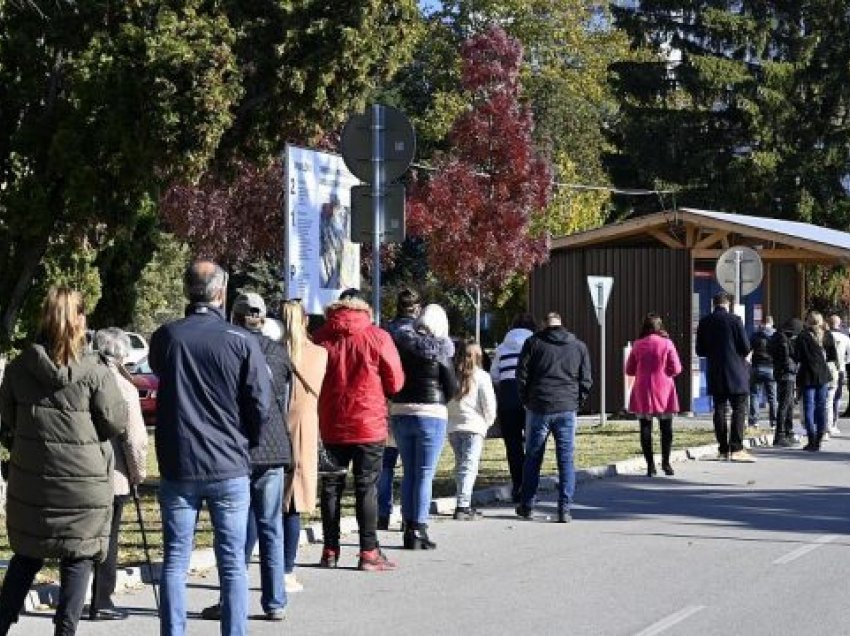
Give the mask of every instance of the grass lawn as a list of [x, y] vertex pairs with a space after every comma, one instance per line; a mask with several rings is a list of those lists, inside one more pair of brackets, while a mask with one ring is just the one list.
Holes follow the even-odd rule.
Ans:
[[[619, 422], [600, 427], [584, 426], [578, 429], [576, 443], [576, 460], [578, 468], [608, 464], [640, 455], [637, 422]], [[483, 451], [476, 488], [509, 482], [509, 477], [502, 439], [487, 439]], [[121, 526], [119, 562], [122, 566], [144, 562], [144, 551], [135, 508], [131, 500], [125, 507]], [[141, 506], [152, 559], [161, 559], [162, 531], [159, 507], [154, 487], [142, 487], [141, 492]], [[455, 494], [454, 469], [454, 455], [447, 443], [443, 449], [434, 483], [433, 491], [436, 498]], [[715, 439], [711, 429], [681, 428], [674, 431], [674, 449], [678, 449], [712, 443]], [[202, 511], [195, 539], [195, 547], [212, 547], [212, 534], [208, 513]], [[148, 480], [155, 481], [159, 476], [154, 450], [153, 438], [151, 436], [148, 460]], [[0, 523], [0, 559], [7, 559], [11, 556], [6, 535], [5, 523]], [[542, 470], [542, 474], [556, 474], [554, 452], [550, 444]], [[343, 515], [354, 515], [352, 488], [348, 488], [343, 504]], [[56, 568], [45, 567], [38, 579], [43, 582], [57, 579]], [[305, 515], [305, 523], [319, 520], [318, 510], [311, 515]], [[656, 430], [656, 452], [660, 452], [658, 435]], [[396, 481], [401, 480], [401, 468], [396, 473]]]

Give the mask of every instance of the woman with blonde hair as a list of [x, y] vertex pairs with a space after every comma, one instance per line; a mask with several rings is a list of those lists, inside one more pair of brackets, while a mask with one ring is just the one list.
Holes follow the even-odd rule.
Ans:
[[487, 432], [496, 417], [496, 396], [490, 376], [482, 367], [483, 352], [475, 340], [468, 340], [459, 347], [455, 360], [455, 368], [459, 385], [458, 395], [448, 405], [448, 436], [455, 456], [456, 478], [456, 507], [453, 519], [458, 520], [474, 520], [481, 515], [471, 506], [472, 492], [478, 472], [479, 462]]
[[395, 340], [403, 368], [405, 380], [402, 388], [392, 399], [391, 413], [393, 433], [402, 459], [403, 473], [401, 492], [402, 513], [404, 524], [403, 544], [406, 549], [433, 549], [437, 547], [428, 534], [428, 526], [433, 478], [445, 439], [448, 414], [446, 404], [457, 394], [457, 381], [452, 360], [455, 348], [448, 336], [448, 321], [445, 312], [439, 305], [431, 304], [424, 308], [411, 329], [399, 332]]
[[82, 296], [76, 291], [62, 287], [50, 289], [43, 304], [39, 337], [8, 366], [0, 391], [0, 439], [10, 453], [6, 524], [12, 555], [0, 595], [0, 636], [5, 636], [17, 618], [30, 587], [45, 559], [60, 559], [60, 592], [55, 621], [55, 635], [74, 635], [82, 611], [92, 564], [103, 560], [108, 550], [113, 503], [113, 455], [110, 440], [124, 432], [127, 419], [127, 407], [110, 370], [97, 356], [85, 352], [85, 317]]
[[293, 471], [288, 474], [284, 498], [284, 552], [286, 593], [301, 591], [304, 587], [296, 578], [294, 570], [301, 527], [299, 514], [312, 512], [316, 506], [318, 471], [317, 462], [319, 439], [318, 412], [318, 397], [325, 376], [328, 358], [326, 349], [312, 343], [307, 332], [307, 316], [299, 298], [284, 302], [281, 309], [282, 341], [289, 354], [293, 369], [293, 388], [288, 417], [293, 453]]
[[807, 443], [803, 449], [814, 452], [819, 451], [826, 428], [826, 415], [828, 388], [832, 378], [829, 363], [837, 363], [837, 351], [831, 334], [825, 326], [822, 314], [816, 311], [810, 311], [806, 318], [806, 326], [795, 340], [795, 358], [798, 362], [797, 385], [802, 397], [802, 408], [804, 423], [807, 433]]

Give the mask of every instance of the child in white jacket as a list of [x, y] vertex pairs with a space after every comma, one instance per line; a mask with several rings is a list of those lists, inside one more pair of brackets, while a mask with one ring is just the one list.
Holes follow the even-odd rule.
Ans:
[[456, 467], [457, 500], [454, 520], [473, 520], [481, 516], [471, 505], [471, 497], [477, 475], [485, 437], [488, 429], [494, 422], [496, 415], [496, 400], [491, 378], [482, 368], [482, 349], [473, 339], [459, 347], [454, 361], [460, 390], [457, 397], [448, 404], [448, 437], [455, 455]]

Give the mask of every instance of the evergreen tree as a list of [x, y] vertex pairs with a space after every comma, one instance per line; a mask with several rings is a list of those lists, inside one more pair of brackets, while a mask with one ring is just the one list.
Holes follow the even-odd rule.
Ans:
[[641, 187], [674, 187], [680, 190], [677, 203], [751, 214], [801, 220], [847, 229], [850, 216], [847, 186], [850, 132], [850, 3], [833, 1], [692, 1], [649, 0], [614, 9], [617, 24], [628, 32], [639, 58], [616, 65], [614, 74], [622, 115], [613, 136], [622, 154], [612, 157], [611, 170], [618, 185]]

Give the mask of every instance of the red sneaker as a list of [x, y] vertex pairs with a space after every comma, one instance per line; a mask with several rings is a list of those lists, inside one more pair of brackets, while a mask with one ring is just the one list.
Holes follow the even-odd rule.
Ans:
[[358, 565], [358, 569], [362, 571], [386, 571], [397, 569], [397, 564], [386, 557], [379, 548], [368, 551], [361, 551]]
[[340, 552], [339, 548], [324, 547], [320, 561], [320, 567], [327, 568], [336, 568], [338, 563]]

